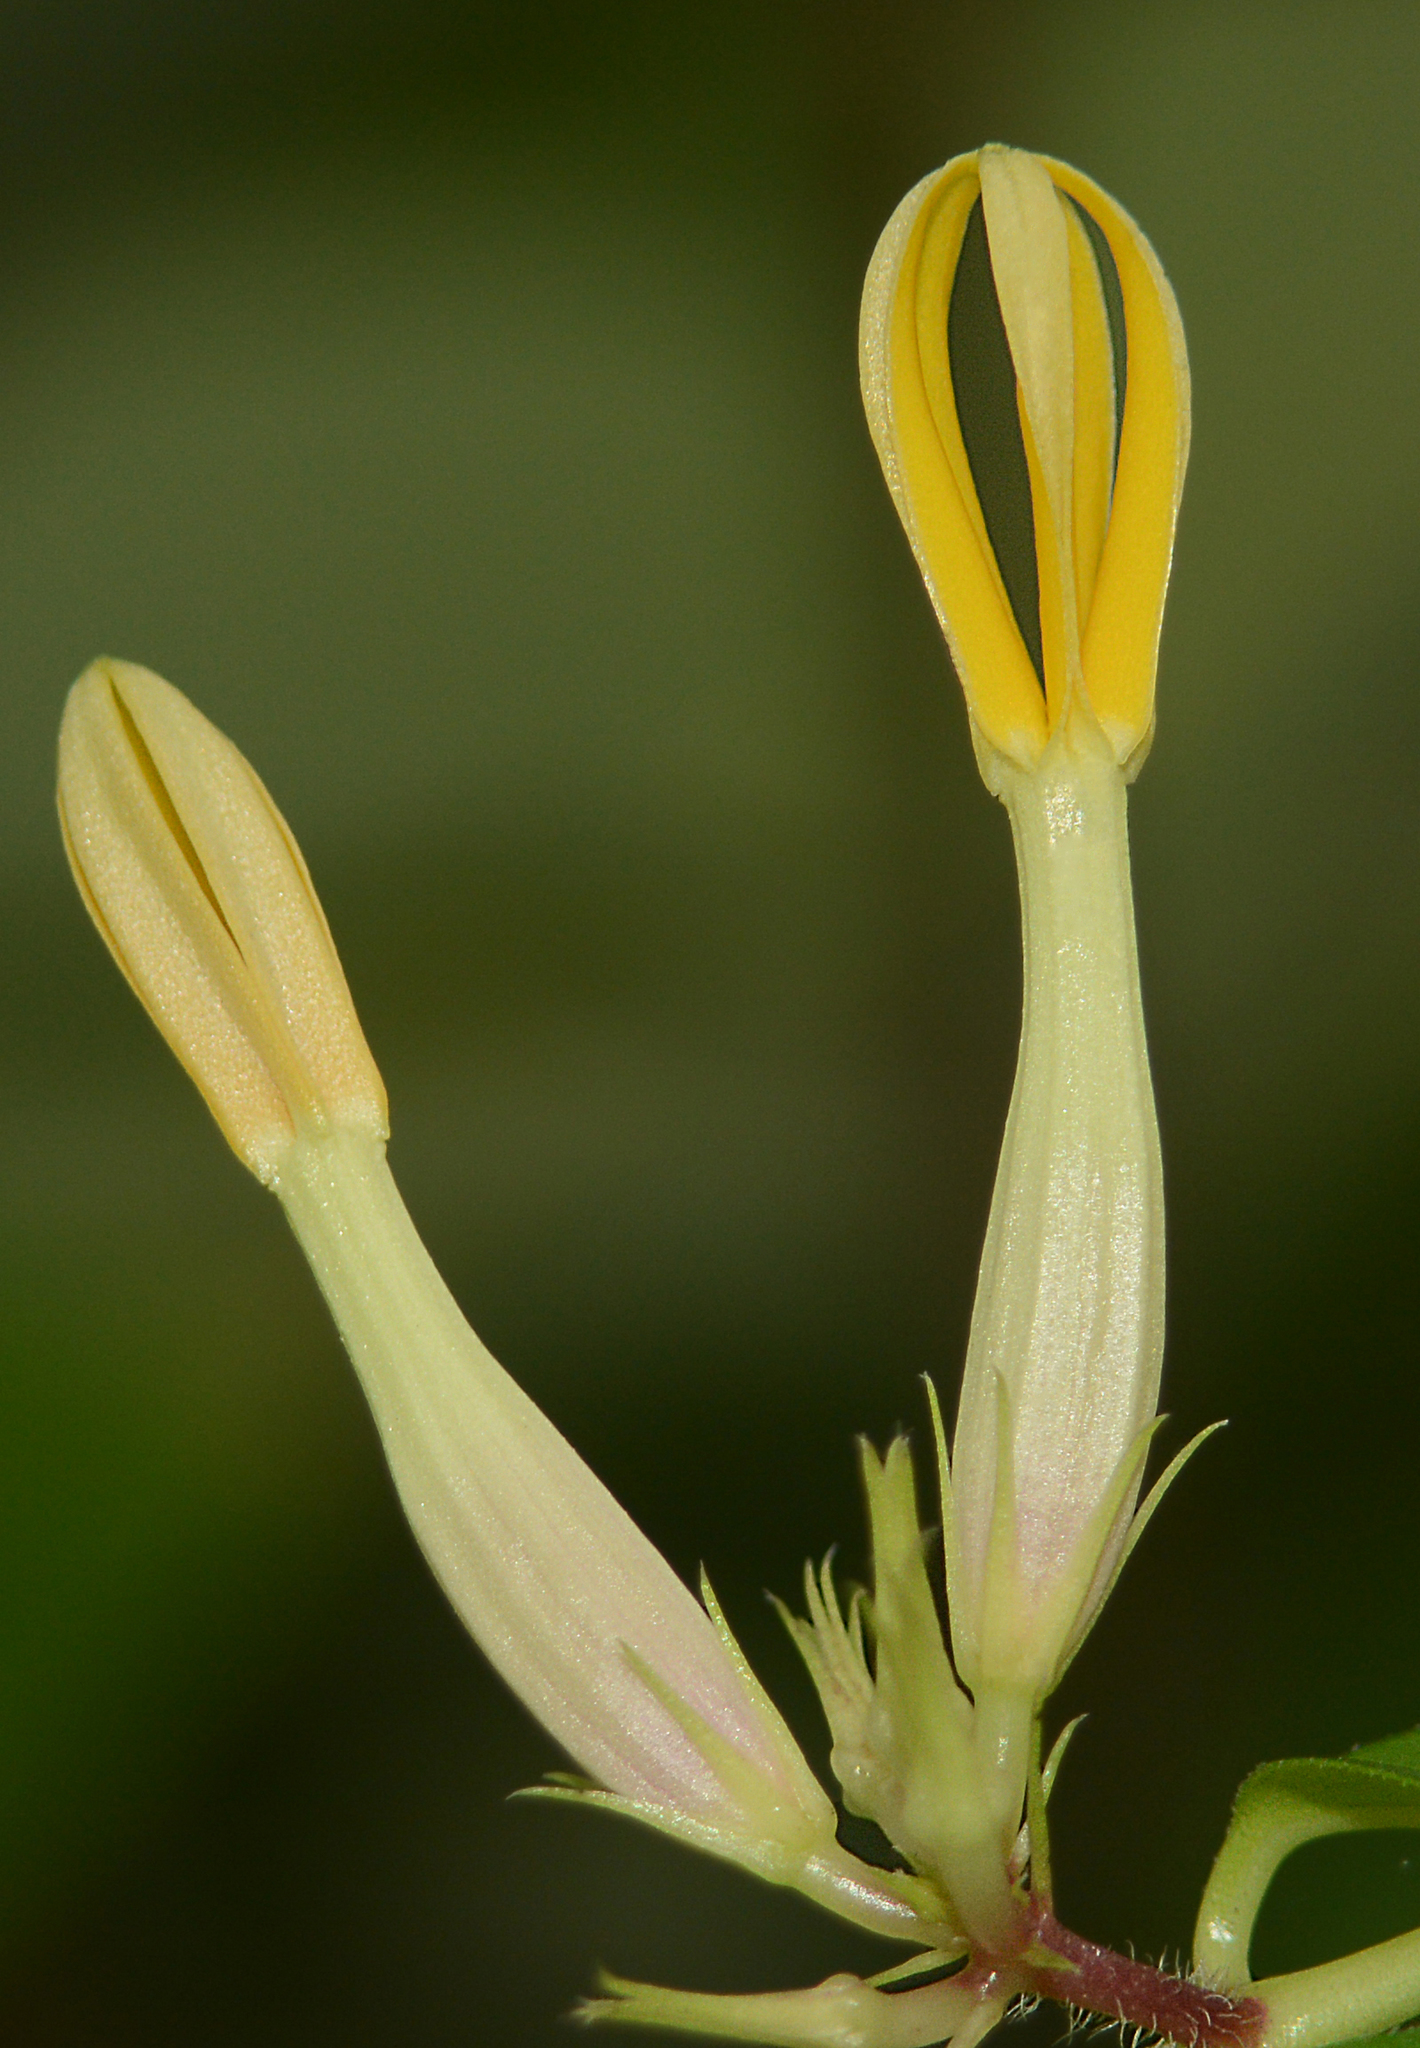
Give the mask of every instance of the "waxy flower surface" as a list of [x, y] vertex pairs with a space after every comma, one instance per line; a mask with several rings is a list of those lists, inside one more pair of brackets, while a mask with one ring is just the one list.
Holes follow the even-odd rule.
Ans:
[[[1112, 1955], [1059, 1926], [1052, 1909], [1044, 1812], [1063, 1741], [1041, 1766], [1039, 1712], [1095, 1617], [1162, 1484], [1137, 1507], [1157, 1407], [1163, 1330], [1163, 1197], [1133, 929], [1125, 795], [1152, 738], [1157, 642], [1188, 440], [1188, 375], [1175, 302], [1149, 244], [1115, 202], [1066, 165], [994, 146], [950, 163], [910, 192], [883, 233], [864, 292], [860, 359], [870, 431], [963, 685], [981, 774], [1009, 814], [1020, 874], [1025, 966], [1022, 1042], [951, 1446], [930, 1395], [950, 1634], [937, 1608], [908, 1440], [862, 1454], [872, 1548], [872, 1586], [841, 1593], [827, 1564], [806, 1574], [804, 1616], [784, 1615], [822, 1698], [843, 1806], [880, 1826], [907, 1869], [879, 1870], [839, 1845], [837, 1811], [740, 1654], [707, 1585], [697, 1600], [469, 1328], [420, 1244], [385, 1165], [386, 1104], [309, 877], [290, 833], [246, 762], [177, 691], [142, 668], [100, 661], [73, 688], [61, 739], [60, 805], [71, 862], [99, 929], [243, 1160], [280, 1199], [351, 1353], [412, 1527], [450, 1599], [492, 1662], [583, 1774], [546, 1791], [631, 1814], [916, 1948], [911, 1960], [871, 1981], [841, 1975], [805, 1991], [725, 1998], [609, 1980], [581, 2016], [766, 2043], [915, 2048], [950, 2038], [967, 2048], [1022, 1996], [1040, 1993], [1195, 2044], [1258, 2039], [1263, 2006]], [[1041, 672], [1013, 613], [966, 452], [947, 330], [962, 242], [979, 203], [1016, 387], [1034, 522]]]

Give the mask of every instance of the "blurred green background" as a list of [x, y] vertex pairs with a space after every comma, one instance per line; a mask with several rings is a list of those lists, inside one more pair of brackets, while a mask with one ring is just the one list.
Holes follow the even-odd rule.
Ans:
[[[1141, 941], [1171, 1196], [1170, 1440], [1232, 1417], [1171, 1499], [1057, 1704], [1089, 1714], [1056, 1798], [1061, 1908], [1083, 1931], [1155, 1954], [1183, 1946], [1234, 1784], [1262, 1756], [1331, 1751], [1420, 1721], [1415, 1493], [1420, 842], [1420, 11], [1412, 6], [777, 0], [689, 9], [640, 0], [6, 0], [0, 8], [0, 565], [6, 801], [0, 808], [5, 1150], [0, 1412], [0, 2038], [47, 2048], [551, 2044], [594, 1967], [715, 1988], [767, 1988], [876, 1964], [878, 1951], [793, 1899], [600, 1819], [504, 1803], [557, 1760], [461, 1635], [403, 1531], [355, 1385], [274, 1205], [241, 1171], [91, 934], [64, 870], [51, 804], [52, 739], [66, 684], [100, 650], [147, 662], [185, 688], [251, 755], [303, 840], [394, 1104], [394, 1167], [434, 1253], [479, 1330], [685, 1572], [703, 1557], [753, 1657], [821, 1758], [809, 1691], [760, 1596], [834, 1541], [862, 1568], [851, 1433], [921, 1423], [920, 1372], [954, 1386], [1014, 1053], [1019, 945], [1007, 827], [976, 781], [958, 694], [861, 425], [854, 366], [857, 290], [876, 233], [903, 189], [951, 153], [998, 136], [1079, 162], [1146, 225], [1179, 291], [1193, 357], [1196, 433], [1160, 682], [1159, 738], [1133, 805]], [[1257, 1961], [1281, 1968], [1420, 1921], [1415, 1838], [1386, 1837], [1302, 1856], [1267, 1911]]]

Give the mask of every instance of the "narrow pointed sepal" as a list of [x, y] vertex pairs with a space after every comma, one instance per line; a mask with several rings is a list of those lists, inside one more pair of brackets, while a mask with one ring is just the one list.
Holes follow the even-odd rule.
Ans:
[[945, 1647], [925, 1563], [910, 1445], [900, 1436], [881, 1458], [865, 1443], [861, 1456], [872, 1538], [874, 1584], [869, 1617], [875, 1648], [874, 1705], [867, 1723], [867, 1744], [879, 1767], [882, 1785], [892, 1796], [876, 1804], [872, 1816], [913, 1864], [942, 1872], [941, 1845], [976, 1832], [976, 1774], [971, 1705], [956, 1682]]
[[[1119, 1490], [1121, 1495], [1115, 1526], [1103, 1547], [1099, 1564], [1067, 1639], [1057, 1668], [1056, 1683], [1062, 1677], [1089, 1633], [1141, 1536], [1173, 1483], [1203, 1444], [1228, 1423], [1221, 1419], [1203, 1428], [1178, 1452], [1152, 1486], [1143, 1502], [1130, 1513], [1132, 1473]], [[1156, 1430], [1152, 1427], [1140, 1433], [1145, 1451]]]
[[678, 1991], [603, 1975], [599, 1983], [603, 1996], [583, 2001], [574, 2016], [586, 2024], [612, 2023], [669, 2029], [774, 2048], [926, 2048], [956, 2038], [965, 2047], [1004, 2014], [1005, 1999], [982, 1995], [979, 1986], [954, 1978], [902, 1991], [885, 1990], [845, 1972], [806, 1990], [739, 1996]]
[[805, 1762], [792, 1735], [750, 1669], [706, 1579], [702, 1573], [702, 1592], [711, 1620], [757, 1714], [763, 1745], [778, 1756], [774, 1775], [701, 1716], [631, 1648], [622, 1649], [627, 1666], [690, 1743], [719, 1788], [722, 1797], [709, 1809], [691, 1810], [683, 1802], [630, 1797], [561, 1772], [522, 1794], [594, 1806], [640, 1823], [747, 1870], [769, 1882], [793, 1888], [849, 1921], [891, 1938], [942, 1943], [958, 1931], [945, 1903], [929, 1881], [907, 1873], [882, 1871], [861, 1862], [837, 1841], [835, 1810]]
[[955, 1637], [956, 1616], [963, 1611], [963, 1564], [949, 1448], [941, 1407], [933, 1381], [924, 1374], [923, 1381], [929, 1407], [937, 1471], [941, 1520], [941, 1538], [949, 1623], [953, 1630], [953, 1643], [958, 1673], [963, 1662]]
[[873, 1743], [874, 1685], [863, 1632], [865, 1596], [861, 1588], [852, 1593], [845, 1614], [833, 1579], [831, 1554], [816, 1573], [810, 1564], [805, 1567], [806, 1618], [797, 1617], [776, 1597], [773, 1603], [802, 1656], [817, 1690], [832, 1739], [831, 1766], [849, 1812], [872, 1819], [896, 1806], [902, 1791]]
[[557, 1773], [542, 1784], [523, 1788], [512, 1796], [521, 1799], [539, 1799], [594, 1809], [644, 1825], [687, 1846], [735, 1865], [768, 1882], [790, 1887], [849, 1923], [887, 1938], [904, 1941], [950, 1943], [954, 1936], [939, 1895], [929, 1883], [906, 1872], [886, 1872], [865, 1864], [829, 1838], [797, 1857], [785, 1852], [781, 1845], [701, 1821], [677, 1807], [628, 1799], [586, 1782], [574, 1783]]

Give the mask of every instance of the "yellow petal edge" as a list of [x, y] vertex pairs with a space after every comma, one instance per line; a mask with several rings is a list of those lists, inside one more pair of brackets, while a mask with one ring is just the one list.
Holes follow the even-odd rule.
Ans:
[[[990, 146], [955, 159], [916, 185], [892, 215], [870, 263], [862, 305], [860, 364], [866, 414], [887, 481], [944, 631], [979, 739], [1023, 768], [1035, 767], [1052, 733], [1068, 725], [1081, 695], [1120, 765], [1132, 774], [1152, 737], [1158, 642], [1189, 439], [1189, 378], [1182, 328], [1173, 294], [1150, 244], [1128, 214], [1089, 178], [1056, 160]], [[985, 179], [996, 208], [988, 208], [988, 242], [1013, 356], [1035, 517], [1045, 688], [1018, 629], [989, 537], [963, 440], [948, 350], [948, 315], [963, 239]], [[1097, 227], [1114, 263], [1125, 313], [1125, 397], [1116, 456], [1114, 363], [1099, 267], [1081, 212]], [[1069, 532], [1058, 532], [1060, 418], [1068, 418]], [[1058, 238], [1038, 195], [1047, 177], [1056, 194], [1065, 234]], [[1048, 433], [1049, 476], [1036, 446]]]

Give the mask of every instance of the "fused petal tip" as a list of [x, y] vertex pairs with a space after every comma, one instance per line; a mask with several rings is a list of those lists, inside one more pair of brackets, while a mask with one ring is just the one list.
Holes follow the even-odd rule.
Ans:
[[329, 930], [300, 851], [269, 795], [243, 756], [180, 692], [144, 667], [100, 659], [72, 687], [60, 729], [58, 802], [65, 845], [82, 898], [122, 971], [199, 1088], [238, 1157], [265, 1181], [271, 1180], [298, 1126], [352, 1128], [383, 1137], [387, 1128], [386, 1094], [360, 1028]]
[[[1151, 737], [1158, 638], [1188, 443], [1190, 382], [1174, 296], [1148, 242], [1128, 215], [1084, 175], [1051, 159], [990, 144], [924, 179], [905, 198], [886, 227], [870, 265], [863, 298], [859, 351], [865, 407], [884, 472], [945, 633], [977, 733], [986, 746], [1020, 767], [1034, 768], [1050, 736], [1082, 714], [1099, 724], [1119, 765], [1136, 768]], [[1034, 518], [1044, 676], [1038, 676], [1015, 619], [987, 529], [963, 437], [948, 339], [951, 298], [967, 227], [980, 198], [996, 291], [1015, 374]], [[1114, 350], [1097, 247], [1107, 251], [1123, 306], [1124, 401], [1117, 448]]]

